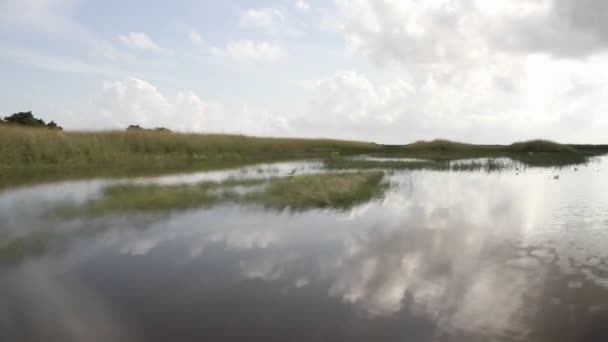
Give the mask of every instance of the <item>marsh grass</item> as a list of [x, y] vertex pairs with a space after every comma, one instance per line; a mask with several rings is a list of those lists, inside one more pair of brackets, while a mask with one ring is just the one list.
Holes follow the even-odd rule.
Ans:
[[[370, 200], [384, 191], [385, 187], [382, 181], [384, 173], [380, 171], [328, 173], [280, 177], [265, 179], [231, 179], [221, 182], [202, 182], [194, 184], [161, 185], [157, 184], [120, 184], [107, 187], [99, 198], [94, 199], [83, 205], [63, 205], [53, 210], [53, 214], [64, 218], [77, 217], [81, 215], [101, 215], [111, 212], [153, 212], [167, 210], [180, 210], [213, 206], [222, 203], [257, 204], [272, 208], [299, 210], [321, 208], [347, 209]], [[247, 188], [251, 191], [238, 191]]]
[[268, 187], [265, 191], [252, 193], [245, 198], [249, 202], [258, 203], [268, 207], [297, 210], [316, 208], [349, 209], [359, 204], [365, 203], [382, 195], [389, 185], [383, 181], [384, 172], [378, 171], [359, 172], [346, 173], [330, 173], [303, 175], [276, 179], [270, 182]]
[[0, 126], [0, 187], [31, 181], [39, 178], [52, 179], [98, 176], [125, 176], [226, 168], [273, 161], [329, 157], [336, 154], [347, 155], [373, 152], [382, 149], [379, 145], [361, 142], [324, 139], [268, 138], [237, 135], [215, 134], [192, 134], [155, 131], [66, 132], [41, 129], [7, 126]]
[[169, 209], [186, 209], [211, 206], [218, 203], [238, 199], [240, 195], [234, 188], [239, 187], [249, 187], [266, 183], [267, 179], [229, 179], [221, 182], [206, 181], [193, 184], [162, 185], [158, 184], [117, 184], [106, 187], [99, 198], [91, 200], [83, 206], [76, 206], [68, 204], [60, 206], [54, 210], [54, 214], [64, 217], [74, 217], [82, 214], [99, 215], [109, 212], [144, 211], [155, 211]]
[[[224, 169], [265, 162], [311, 159], [326, 159], [363, 154], [378, 157], [402, 157], [424, 159], [435, 162], [477, 158], [500, 158], [507, 157], [530, 166], [561, 166], [585, 163], [590, 156], [608, 153], [608, 145], [565, 145], [543, 140], [535, 140], [507, 145], [474, 145], [443, 140], [421, 141], [406, 145], [390, 146], [364, 142], [322, 139], [269, 138], [219, 134], [193, 134], [143, 130], [92, 132], [72, 132], [0, 125], [0, 188], [36, 182], [78, 178], [153, 175], [214, 169]], [[385, 161], [383, 168], [442, 168], [441, 163], [413, 164], [393, 163]], [[358, 163], [363, 167], [370, 164]]]
[[358, 170], [367, 169], [390, 170], [423, 170], [446, 171], [473, 171], [496, 172], [508, 170], [524, 168], [526, 165], [504, 158], [487, 158], [467, 160], [439, 160], [413, 161], [409, 160], [405, 161], [392, 160], [388, 161], [380, 161], [351, 158], [332, 158], [324, 161], [324, 165], [327, 169], [342, 170]]
[[[565, 166], [580, 164], [587, 162], [590, 157], [608, 153], [608, 145], [571, 145], [561, 144], [545, 140], [533, 140], [505, 145], [480, 145], [455, 142], [444, 140], [435, 140], [431, 141], [421, 141], [407, 145], [387, 147], [376, 154], [388, 157], [397, 157], [418, 158], [436, 162], [478, 158], [509, 158], [517, 162], [530, 166], [546, 167]], [[434, 167], [430, 163], [427, 167]]]

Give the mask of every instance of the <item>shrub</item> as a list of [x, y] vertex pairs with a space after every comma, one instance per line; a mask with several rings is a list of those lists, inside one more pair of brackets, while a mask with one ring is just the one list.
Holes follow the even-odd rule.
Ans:
[[34, 127], [46, 127], [50, 129], [61, 130], [63, 128], [59, 126], [52, 120], [48, 125], [41, 119], [34, 116], [31, 111], [26, 112], [18, 112], [4, 118], [4, 120], [0, 120], [0, 124], [10, 124], [23, 126]]

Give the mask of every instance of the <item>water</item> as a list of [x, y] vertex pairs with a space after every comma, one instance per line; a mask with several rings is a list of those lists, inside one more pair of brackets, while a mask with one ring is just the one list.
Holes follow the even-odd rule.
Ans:
[[[0, 341], [388, 341], [607, 341], [608, 335], [608, 202], [607, 157], [587, 166], [557, 170], [532, 168], [524, 171], [480, 172], [401, 171], [390, 173], [391, 188], [385, 197], [347, 211], [315, 210], [301, 212], [275, 211], [256, 206], [223, 205], [208, 209], [165, 213], [120, 215], [62, 220], [44, 214], [59, 202], [83, 202], [99, 195], [104, 185], [130, 180], [70, 182], [0, 192], [0, 222], [5, 240], [40, 232], [51, 232], [49, 247], [0, 263]], [[319, 163], [285, 163], [237, 170], [184, 176], [139, 179], [133, 181], [171, 183], [225, 178], [237, 175], [266, 176], [320, 171]]]

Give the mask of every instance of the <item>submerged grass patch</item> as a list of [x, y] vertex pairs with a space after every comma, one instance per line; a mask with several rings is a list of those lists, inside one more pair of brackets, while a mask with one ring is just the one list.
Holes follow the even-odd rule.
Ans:
[[46, 231], [36, 231], [23, 236], [15, 237], [9, 239], [7, 238], [0, 238], [0, 261], [17, 261], [27, 256], [42, 254], [49, 249], [51, 233]]
[[401, 161], [395, 160], [381, 161], [352, 158], [333, 158], [324, 161], [324, 166], [329, 169], [368, 169], [401, 170], [423, 170], [446, 171], [481, 171], [490, 172], [499, 171], [524, 167], [519, 163], [503, 158], [494, 158], [466, 160], [427, 160], [415, 161], [409, 160]]
[[247, 196], [245, 200], [263, 204], [270, 207], [295, 209], [324, 208], [347, 209], [366, 202], [382, 194], [388, 185], [383, 183], [384, 173], [380, 171], [369, 171], [367, 172], [339, 173], [311, 174], [277, 179], [270, 182], [268, 187], [265, 191], [253, 193]]
[[236, 187], [258, 185], [267, 181], [263, 179], [230, 179], [222, 182], [215, 182], [207, 181], [194, 184], [163, 185], [157, 184], [122, 184], [112, 185], [104, 189], [100, 198], [90, 201], [82, 207], [69, 205], [59, 208], [55, 212], [61, 216], [76, 216], [83, 213], [96, 215], [112, 211], [154, 211], [168, 209], [185, 209], [209, 206], [240, 197], [238, 193], [232, 190]]
[[57, 209], [55, 213], [66, 218], [83, 214], [100, 215], [109, 212], [142, 211], [177, 210], [211, 206], [227, 202], [246, 204], [259, 204], [267, 207], [297, 209], [326, 208], [347, 209], [357, 204], [363, 203], [382, 193], [386, 186], [382, 181], [385, 173], [378, 171], [368, 171], [366, 172], [331, 173], [292, 176], [281, 178], [259, 179], [233, 179], [221, 182], [204, 182], [193, 184], [163, 185], [155, 184], [125, 184], [108, 186], [103, 192], [102, 196], [87, 203], [83, 206], [65, 206]]

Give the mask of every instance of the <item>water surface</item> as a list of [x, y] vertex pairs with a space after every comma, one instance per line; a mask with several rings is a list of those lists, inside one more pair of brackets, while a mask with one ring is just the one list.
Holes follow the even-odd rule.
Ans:
[[98, 196], [104, 187], [115, 182], [178, 183], [241, 176], [269, 177], [320, 171], [321, 163], [311, 162], [270, 164], [228, 171], [151, 178], [66, 182], [0, 192], [0, 237], [5, 243], [34, 236], [48, 240], [39, 248], [20, 249], [24, 253], [3, 253], [0, 265], [0, 341], [391, 341], [608, 341], [608, 202], [607, 157], [585, 166], [556, 169], [535, 168], [497, 172], [390, 171], [386, 174], [392, 186], [385, 196], [347, 211], [326, 209], [293, 212], [227, 204], [205, 209], [62, 219], [47, 214], [58, 203], [82, 203]]

